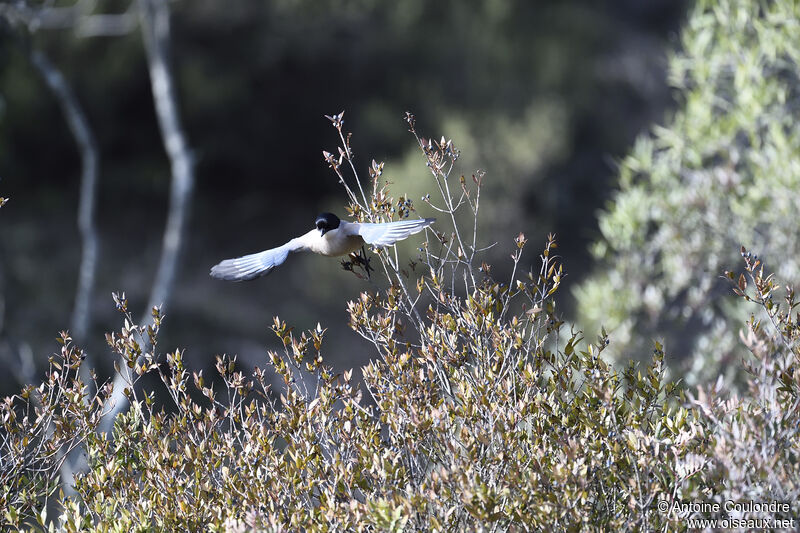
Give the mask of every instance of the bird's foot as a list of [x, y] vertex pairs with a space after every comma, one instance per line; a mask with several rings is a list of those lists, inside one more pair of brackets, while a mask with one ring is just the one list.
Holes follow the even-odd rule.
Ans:
[[367, 253], [363, 245], [360, 251], [349, 254], [348, 259], [350, 260], [342, 260], [342, 266], [344, 270], [351, 271], [360, 279], [371, 279], [371, 271], [376, 270], [370, 265], [371, 258], [367, 256]]

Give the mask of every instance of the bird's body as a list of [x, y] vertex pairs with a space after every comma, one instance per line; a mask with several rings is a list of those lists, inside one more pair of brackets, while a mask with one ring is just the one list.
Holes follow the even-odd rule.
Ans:
[[338, 231], [328, 231], [319, 239], [319, 229], [314, 229], [299, 238], [305, 245], [308, 251], [322, 255], [332, 257], [346, 255], [357, 250], [366, 243], [364, 240], [356, 231], [350, 231], [349, 226], [355, 226], [355, 224], [341, 221]]
[[379, 247], [391, 245], [421, 231], [436, 220], [432, 218], [399, 221], [386, 223], [353, 223], [340, 220], [337, 216], [330, 213], [323, 213], [316, 219], [316, 228], [299, 237], [294, 238], [282, 246], [237, 258], [224, 260], [211, 269], [210, 275], [215, 278], [232, 281], [251, 280], [270, 273], [274, 268], [281, 265], [291, 252], [311, 252], [326, 256], [343, 256], [355, 251], [365, 244]]

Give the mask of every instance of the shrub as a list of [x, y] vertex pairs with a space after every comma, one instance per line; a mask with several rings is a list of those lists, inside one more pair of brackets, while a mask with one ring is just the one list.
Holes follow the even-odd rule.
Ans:
[[[62, 374], [57, 401], [81, 410], [81, 424], [69, 425], [74, 442], [83, 442], [88, 468], [74, 477], [74, 497], [58, 495], [59, 525], [67, 531], [96, 530], [440, 530], [489, 528], [516, 529], [611, 527], [636, 528], [663, 527], [666, 518], [653, 509], [656, 498], [674, 495], [692, 472], [675, 473], [676, 465], [702, 440], [694, 414], [680, 406], [675, 386], [663, 381], [663, 352], [657, 347], [652, 363], [641, 373], [632, 366], [618, 374], [600, 356], [609, 339], [603, 334], [595, 345], [585, 345], [579, 332], [565, 332], [553, 299], [563, 277], [552, 237], [545, 245], [537, 271], [523, 271], [526, 238], [520, 233], [513, 242], [512, 275], [506, 282], [493, 279], [491, 267], [481, 262], [477, 234], [482, 176], [454, 178], [451, 174], [460, 153], [452, 141], [419, 138], [411, 114], [406, 119], [420, 147], [439, 197], [423, 201], [440, 215], [437, 231], [428, 234], [415, 260], [406, 262], [393, 248], [374, 251], [379, 263], [372, 267], [364, 254], [350, 257], [343, 266], [364, 277], [374, 267], [387, 279], [385, 289], [365, 292], [348, 304], [350, 324], [377, 356], [363, 370], [364, 386], [355, 385], [351, 369], [338, 376], [323, 363], [322, 348], [325, 330], [320, 327], [298, 334], [277, 318], [272, 328], [283, 348], [269, 353], [268, 367], [247, 375], [237, 368], [235, 357], [219, 356], [216, 366], [222, 384], [217, 386], [185, 367], [180, 349], [161, 357], [155, 349], [162, 317], [158, 308], [153, 309], [154, 326], [138, 326], [129, 313], [124, 295], [114, 297], [126, 323], [121, 330], [106, 337], [117, 356], [131, 410], [117, 417], [111, 437], [94, 430], [108, 386], [91, 403], [79, 393], [86, 390], [74, 370], [81, 358], [69, 355], [71, 374]], [[330, 117], [342, 140], [338, 155], [324, 154], [348, 193], [350, 214], [359, 220], [384, 220], [409, 216], [416, 210], [410, 198], [392, 198], [378, 162], [370, 164], [371, 193], [367, 196], [355, 174], [355, 167], [342, 115]], [[11, 486], [6, 525], [33, 524], [42, 503], [52, 500], [56, 466], [48, 464], [44, 483], [26, 488], [19, 482]], [[139, 381], [147, 373], [158, 377], [164, 388], [167, 405]], [[20, 433], [6, 414], [8, 436], [3, 446], [15, 445]], [[12, 413], [24, 396], [8, 399], [3, 413]], [[34, 428], [28, 432], [50, 439], [46, 431]], [[273, 373], [279, 377], [280, 387], [269, 385]]]
[[[513, 242], [511, 279], [495, 280], [490, 266], [481, 262], [477, 236], [481, 177], [455, 179], [451, 174], [459, 153], [452, 141], [419, 138], [411, 114], [406, 119], [418, 141], [439, 197], [424, 201], [442, 216], [413, 261], [402, 261], [396, 249], [375, 250], [376, 266], [364, 252], [352, 256], [342, 265], [360, 276], [385, 277], [384, 289], [366, 291], [348, 303], [350, 325], [376, 356], [363, 370], [363, 385], [355, 383], [352, 369], [338, 375], [323, 361], [324, 330], [321, 326], [299, 333], [276, 317], [272, 327], [281, 347], [268, 353], [267, 368], [244, 373], [231, 356], [218, 356], [214, 381], [186, 368], [181, 349], [163, 356], [156, 351], [162, 311], [154, 307], [151, 326], [135, 324], [124, 295], [114, 295], [125, 325], [108, 336], [131, 408], [116, 418], [111, 436], [97, 430], [111, 386], [89, 398], [80, 377], [81, 353], [62, 333], [62, 352], [53, 361], [45, 383], [0, 404], [4, 528], [58, 526], [65, 531], [205, 530], [212, 531], [364, 531], [685, 529], [687, 513], [660, 510], [663, 502], [745, 500], [790, 502], [790, 510], [768, 518], [791, 518], [798, 513], [798, 341], [800, 330], [793, 290], [787, 289], [785, 308], [773, 303], [777, 285], [757, 258], [745, 253], [745, 276], [728, 275], [739, 295], [761, 306], [774, 331], [752, 318], [744, 342], [755, 354], [748, 396], [728, 396], [717, 386], [690, 395], [665, 379], [664, 352], [657, 343], [647, 366], [616, 371], [602, 356], [610, 341], [604, 331], [593, 345], [559, 319], [554, 299], [564, 277], [552, 237], [544, 246], [537, 270], [524, 272], [526, 239], [521, 233]], [[346, 189], [354, 218], [373, 221], [409, 216], [416, 210], [409, 198], [392, 198], [378, 162], [370, 164], [371, 194], [352, 182], [356, 169], [341, 115], [330, 117], [342, 140], [338, 156], [324, 155]], [[88, 466], [71, 481], [74, 496], [57, 490], [59, 463], [80, 444]], [[164, 388], [161, 396], [141, 381], [144, 375], [153, 375]]]
[[599, 219], [601, 237], [592, 249], [601, 266], [575, 292], [581, 326], [592, 331], [604, 324], [614, 336], [613, 356], [621, 362], [645, 352], [653, 336], [666, 339], [668, 349], [685, 365], [676, 373], [692, 384], [712, 380], [722, 372], [732, 377], [747, 351], [729, 331], [730, 325], [743, 322], [749, 313], [744, 302], [731, 299], [719, 274], [735, 263], [738, 245], [758, 246], [763, 256], [770, 258], [784, 278], [795, 279], [800, 275], [797, 216], [800, 179], [800, 111], [797, 73], [800, 68], [800, 42], [795, 37], [798, 5], [790, 1], [751, 2], [736, 0], [713, 1], [697, 1], [681, 34], [681, 50], [670, 58], [670, 81], [677, 91], [679, 108], [667, 124], [640, 138], [620, 166], [618, 194]]
[[[765, 275], [761, 260], [741, 248], [746, 270], [737, 278], [731, 271], [725, 274], [735, 286], [734, 290], [753, 311], [760, 309], [763, 319], [752, 315], [741, 338], [756, 360], [747, 359], [744, 366], [748, 376], [746, 394], [721, 394], [721, 379], [713, 388], [699, 389], [697, 397], [691, 399], [703, 419], [708, 442], [705, 463], [688, 494], [695, 497], [710, 493], [711, 499], [720, 503], [725, 501], [790, 502], [790, 510], [777, 513], [751, 513], [751, 517], [796, 519], [800, 510], [800, 473], [797, 468], [800, 457], [800, 372], [798, 366], [800, 323], [794, 289], [787, 287], [782, 291], [772, 274]], [[775, 301], [780, 292], [785, 292], [783, 305]]]
[[59, 473], [70, 452], [95, 435], [109, 391], [108, 387], [92, 389], [98, 392], [91, 396], [78, 374], [84, 356], [81, 350], [73, 345], [68, 333], [62, 332], [59, 339], [62, 346], [59, 354], [52, 356], [43, 382], [36, 387], [27, 386], [17, 395], [5, 398], [0, 406], [0, 508], [0, 522], [5, 528], [12, 526], [17, 528], [28, 520], [34, 520], [41, 526], [45, 525], [47, 503], [58, 499]]

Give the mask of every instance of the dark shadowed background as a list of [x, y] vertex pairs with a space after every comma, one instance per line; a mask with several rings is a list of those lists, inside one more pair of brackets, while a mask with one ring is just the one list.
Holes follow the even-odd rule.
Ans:
[[[596, 213], [613, 191], [615, 159], [624, 156], [636, 135], [662, 119], [671, 102], [664, 70], [686, 7], [684, 2], [649, 0], [531, 2], [526, 0], [460, 1], [283, 0], [271, 2], [197, 0], [172, 2], [172, 61], [184, 127], [196, 160], [196, 187], [177, 280], [162, 331], [161, 351], [183, 347], [193, 369], [209, 368], [218, 353], [237, 353], [249, 364], [263, 364], [266, 350], [278, 342], [269, 329], [275, 314], [298, 328], [329, 327], [326, 355], [338, 370], [360, 366], [370, 355], [369, 348], [347, 327], [346, 301], [377, 287], [340, 269], [338, 261], [320, 257], [294, 257], [270, 277], [235, 285], [209, 278], [209, 267], [222, 259], [275, 246], [310, 229], [317, 213], [326, 209], [343, 215], [344, 196], [321, 154], [337, 147], [336, 132], [323, 116], [345, 110], [345, 129], [352, 131], [357, 167], [364, 177], [370, 160], [383, 160], [395, 194], [408, 193], [422, 217], [434, 215], [419, 197], [432, 189], [427, 170], [403, 119], [404, 111], [415, 112], [422, 135], [451, 138], [462, 151], [460, 174], [486, 171], [486, 195], [481, 224], [484, 244], [498, 241], [492, 259], [501, 274], [514, 237], [522, 230], [537, 250], [548, 232], [556, 232], [571, 286], [589, 269], [587, 247], [596, 235]], [[143, 312], [159, 256], [168, 199], [170, 170], [157, 125], [140, 31], [113, 37], [79, 37], [71, 29], [39, 31], [30, 36], [8, 25], [0, 25], [0, 194], [12, 199], [0, 212], [0, 359], [3, 365], [18, 365], [28, 353], [40, 365], [56, 348], [57, 331], [68, 328], [81, 254], [76, 220], [81, 160], [58, 104], [29, 62], [26, 47], [40, 48], [67, 77], [98, 139], [100, 158], [97, 219], [101, 248], [87, 347], [96, 355], [102, 375], [110, 373], [112, 359], [102, 334], [121, 325], [110, 292], [125, 290], [136, 316]], [[0, 376], [1, 392], [17, 387], [12, 372]], [[126, 9], [127, 2], [100, 3], [110, 12]], [[539, 259], [530, 251], [527, 265]]]

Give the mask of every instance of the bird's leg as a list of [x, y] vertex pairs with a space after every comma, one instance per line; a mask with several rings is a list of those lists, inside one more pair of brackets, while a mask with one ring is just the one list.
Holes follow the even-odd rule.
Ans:
[[368, 279], [371, 279], [370, 271], [375, 269], [370, 265], [371, 258], [367, 256], [367, 254], [364, 245], [362, 245], [361, 250], [361, 257], [363, 261], [363, 266], [366, 273]]
[[352, 271], [357, 276], [364, 280], [364, 276], [354, 271], [355, 267], [359, 267], [366, 275], [367, 279], [371, 279], [370, 272], [375, 269], [370, 265], [371, 258], [368, 257], [364, 246], [362, 245], [361, 250], [357, 253], [350, 253], [348, 258], [350, 261], [342, 260], [342, 265], [345, 270]]

